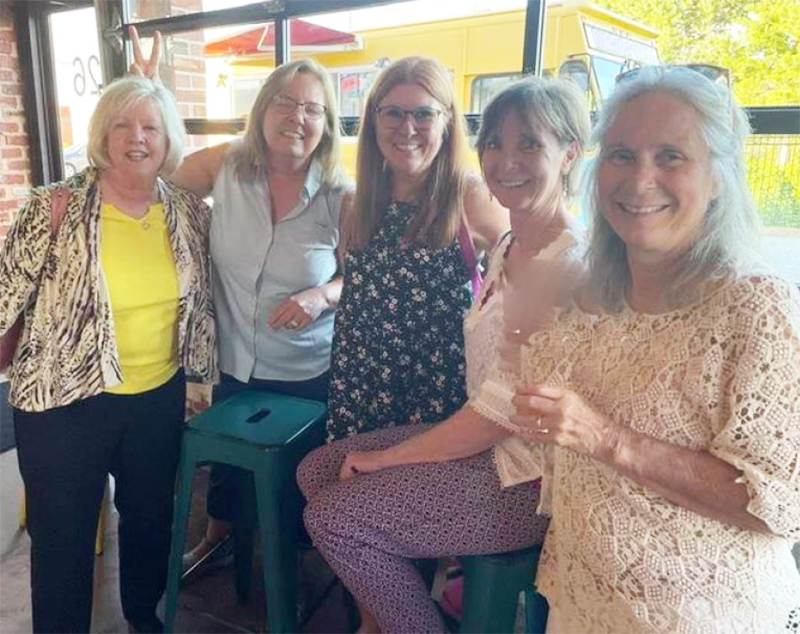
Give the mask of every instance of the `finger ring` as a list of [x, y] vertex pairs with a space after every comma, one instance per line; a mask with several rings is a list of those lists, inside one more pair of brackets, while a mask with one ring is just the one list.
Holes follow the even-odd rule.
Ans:
[[289, 326], [293, 327], [297, 327], [298, 325], [298, 324], [297, 320], [293, 320], [295, 319], [289, 321]]
[[542, 421], [542, 417], [538, 417], [536, 423], [538, 428], [541, 428]]

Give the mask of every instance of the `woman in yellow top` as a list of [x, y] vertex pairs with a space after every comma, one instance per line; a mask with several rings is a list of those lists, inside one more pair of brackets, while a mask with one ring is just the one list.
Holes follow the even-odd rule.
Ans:
[[[30, 202], [18, 213], [0, 257], [0, 335], [23, 313], [24, 323], [11, 370], [11, 392], [20, 468], [25, 485], [31, 548], [33, 628], [35, 632], [88, 632], [91, 622], [94, 533], [108, 472], [115, 477], [115, 504], [119, 512], [120, 585], [123, 611], [133, 631], [159, 631], [162, 627], [154, 611], [164, 589], [170, 541], [173, 487], [184, 417], [185, 371], [211, 380], [216, 373], [214, 324], [208, 288], [208, 210], [198, 197], [158, 178], [176, 168], [183, 153], [183, 127], [172, 95], [149, 80], [130, 77], [116, 81], [105, 90], [90, 121], [88, 149], [92, 166], [57, 186], [34, 189]], [[51, 229], [51, 216], [66, 199], [66, 211], [55, 234]]]

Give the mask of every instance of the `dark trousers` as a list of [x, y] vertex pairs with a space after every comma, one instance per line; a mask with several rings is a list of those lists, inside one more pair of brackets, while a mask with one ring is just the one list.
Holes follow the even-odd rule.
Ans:
[[89, 632], [91, 621], [95, 534], [107, 473], [115, 476], [115, 504], [119, 514], [119, 553], [121, 602], [125, 619], [137, 623], [152, 618], [165, 587], [170, 541], [175, 476], [179, 457], [185, 406], [185, 379], [182, 371], [157, 389], [135, 395], [102, 394], [37, 414], [13, 409], [20, 470], [25, 486], [28, 530], [31, 538], [31, 573], [33, 632]]
[[[254, 481], [251, 472], [229, 465], [214, 463], [211, 468], [207, 498], [207, 514], [216, 519], [253, 526], [256, 518]], [[213, 401], [219, 402], [243, 390], [253, 390], [268, 391], [327, 403], [329, 372], [306, 381], [284, 381], [252, 379], [246, 384], [228, 375], [222, 374], [220, 384], [214, 388]]]

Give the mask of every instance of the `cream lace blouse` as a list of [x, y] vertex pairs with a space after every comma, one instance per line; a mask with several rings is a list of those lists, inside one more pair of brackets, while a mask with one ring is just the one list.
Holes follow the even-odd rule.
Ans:
[[[739, 468], [750, 497], [749, 512], [763, 520], [775, 534], [759, 534], [704, 517], [672, 503], [607, 466], [569, 450], [556, 448], [549, 454], [536, 447], [529, 448], [529, 459], [545, 472], [543, 495], [551, 501], [552, 518], [537, 579], [539, 590], [558, 608], [567, 632], [681, 632], [690, 633], [782, 632], [800, 603], [800, 578], [791, 554], [791, 543], [800, 539], [800, 295], [795, 288], [775, 278], [751, 276], [729, 283], [699, 305], [661, 315], [638, 314], [629, 309], [595, 319], [574, 309], [562, 313], [556, 327], [532, 336], [523, 354], [523, 383], [561, 384], [577, 392], [607, 416], [642, 433], [686, 447], [708, 451]], [[478, 410], [503, 424], [510, 410], [495, 392], [478, 397]]]

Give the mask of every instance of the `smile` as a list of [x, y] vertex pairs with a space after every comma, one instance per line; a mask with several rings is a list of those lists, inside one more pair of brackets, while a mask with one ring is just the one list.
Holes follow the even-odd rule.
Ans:
[[419, 143], [408, 143], [396, 142], [392, 145], [397, 149], [404, 152], [409, 152], [417, 150], [423, 146]]
[[125, 154], [127, 159], [133, 161], [141, 161], [146, 159], [150, 156], [148, 153], [141, 151], [130, 151]]
[[306, 137], [303, 133], [290, 131], [284, 131], [280, 134], [285, 137], [292, 139], [302, 140]]
[[625, 213], [635, 215], [646, 215], [659, 212], [669, 208], [669, 204], [640, 206], [621, 203], [617, 203], [619, 209]]
[[526, 180], [496, 180], [497, 184], [502, 187], [507, 188], [518, 188], [524, 186], [529, 182]]

